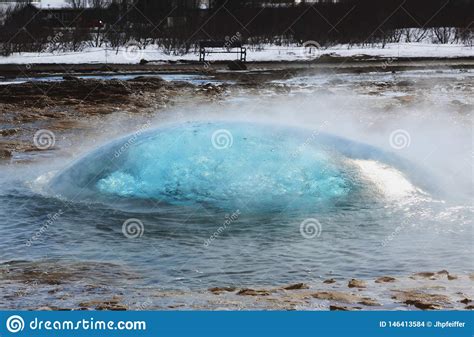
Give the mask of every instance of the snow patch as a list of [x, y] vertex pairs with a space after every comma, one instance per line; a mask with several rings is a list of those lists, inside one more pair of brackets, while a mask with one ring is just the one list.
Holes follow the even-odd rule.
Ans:
[[[120, 49], [88, 48], [78, 52], [41, 52], [15, 53], [6, 57], [0, 57], [0, 64], [31, 64], [62, 63], [69, 64], [92, 63], [130, 64], [139, 63], [142, 58], [151, 61], [159, 62], [176, 61], [199, 61], [199, 55], [194, 52], [182, 55], [170, 55], [155, 45], [151, 45], [141, 50]], [[378, 57], [394, 58], [437, 57], [441, 58], [470, 57], [474, 56], [474, 51], [473, 47], [455, 44], [409, 43], [387, 43], [384, 48], [378, 47], [351, 47], [347, 45], [337, 45], [321, 50], [321, 56], [330, 54], [339, 56], [348, 57], [363, 55]], [[301, 61], [310, 60], [311, 56], [304, 52], [303, 47], [295, 46], [284, 46], [266, 45], [257, 50], [247, 49], [247, 61]], [[205, 56], [211, 64], [214, 60], [233, 60], [237, 58], [236, 54], [212, 54]]]

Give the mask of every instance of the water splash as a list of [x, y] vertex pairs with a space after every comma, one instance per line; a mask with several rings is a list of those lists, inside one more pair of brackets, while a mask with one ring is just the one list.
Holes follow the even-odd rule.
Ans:
[[[98, 149], [77, 162], [54, 178], [50, 186], [55, 193], [66, 199], [106, 202], [113, 203], [124, 201], [140, 203], [144, 201], [151, 202], [155, 208], [158, 204], [171, 205], [205, 205], [221, 208], [243, 207], [250, 209], [317, 207], [358, 198], [373, 198], [375, 193], [380, 193], [380, 181], [372, 181], [366, 170], [361, 170], [361, 160], [383, 161], [392, 173], [396, 170], [388, 163], [394, 159], [373, 147], [315, 131], [264, 124], [254, 124], [238, 122], [221, 122], [215, 123], [193, 122], [154, 129], [145, 133], [126, 137]], [[407, 181], [403, 180], [404, 193], [412, 193]], [[390, 175], [393, 179], [404, 180], [402, 172]]]

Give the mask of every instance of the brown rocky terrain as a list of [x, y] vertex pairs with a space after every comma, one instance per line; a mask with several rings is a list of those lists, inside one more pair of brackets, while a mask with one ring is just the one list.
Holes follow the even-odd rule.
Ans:
[[208, 101], [222, 94], [226, 89], [225, 85], [217, 86], [209, 83], [200, 85], [194, 85], [184, 82], [167, 82], [158, 77], [143, 77], [139, 76], [130, 80], [112, 80], [80, 79], [75, 77], [67, 76], [64, 81], [58, 82], [40, 81], [6, 85], [0, 87], [0, 123], [6, 126], [0, 133], [0, 158], [10, 158], [14, 152], [28, 152], [37, 150], [32, 141], [34, 125], [41, 123], [41, 128], [50, 130], [54, 132], [79, 128], [86, 126], [91, 119], [96, 118], [119, 111], [126, 111], [130, 113], [139, 113], [156, 112], [163, 108], [173, 104], [176, 100], [188, 96], [198, 96], [204, 101]]
[[[7, 308], [49, 310], [117, 310], [190, 309], [210, 310], [229, 309], [298, 310], [398, 310], [402, 309], [417, 310], [472, 310], [472, 281], [468, 275], [461, 275], [456, 279], [449, 279], [444, 272], [417, 273], [406, 277], [383, 276], [378, 278], [359, 280], [365, 284], [365, 288], [351, 288], [349, 285], [352, 280], [339, 279], [329, 285], [322, 280], [309, 283], [298, 283], [279, 286], [249, 288], [232, 286], [215, 287], [201, 290], [162, 290], [158, 285], [154, 287], [125, 289], [118, 285], [141, 278], [140, 274], [126, 268], [108, 263], [79, 262], [65, 265], [57, 261], [29, 262], [23, 261], [13, 261], [0, 266], [0, 308]], [[433, 275], [436, 277], [419, 277], [420, 274]], [[379, 282], [382, 278], [390, 282]]]

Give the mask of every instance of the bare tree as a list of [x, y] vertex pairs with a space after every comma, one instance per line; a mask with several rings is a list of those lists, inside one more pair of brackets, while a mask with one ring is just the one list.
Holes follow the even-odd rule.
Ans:
[[66, 0], [66, 2], [70, 7], [75, 8], [82, 8], [87, 6], [88, 2], [87, 0]]
[[449, 27], [440, 27], [432, 29], [436, 38], [433, 42], [436, 43], [446, 44], [447, 43], [452, 42], [453, 38], [455, 34], [455, 28]]
[[90, 7], [97, 8], [104, 8], [108, 6], [113, 1], [107, 0], [89, 0], [89, 3]]

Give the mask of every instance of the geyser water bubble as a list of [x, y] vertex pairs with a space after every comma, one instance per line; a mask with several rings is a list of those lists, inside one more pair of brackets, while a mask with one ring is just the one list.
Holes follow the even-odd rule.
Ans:
[[243, 208], [252, 209], [316, 207], [338, 202], [369, 197], [372, 192], [370, 183], [360, 174], [358, 166], [354, 164], [353, 159], [381, 159], [385, 155], [374, 148], [310, 130], [269, 125], [238, 122], [194, 122], [163, 127], [140, 134], [131, 135], [99, 148], [77, 162], [53, 179], [50, 187], [59, 195], [67, 199], [103, 202], [115, 204], [120, 201], [139, 203], [145, 201], [154, 207], [161, 205], [201, 205], [229, 209]]

